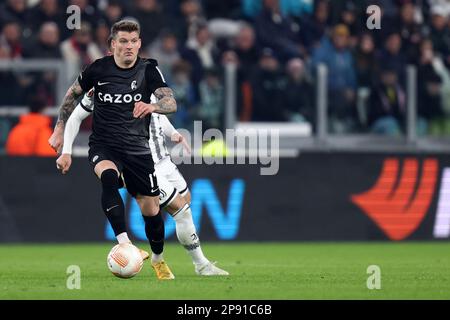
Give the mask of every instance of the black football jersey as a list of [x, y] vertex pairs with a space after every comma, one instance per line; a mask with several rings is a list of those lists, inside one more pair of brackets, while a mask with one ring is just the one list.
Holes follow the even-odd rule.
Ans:
[[78, 77], [78, 81], [82, 89], [86, 92], [95, 87], [92, 133], [89, 139], [89, 145], [100, 145], [108, 147], [120, 152], [131, 154], [150, 154], [149, 139], [150, 114], [142, 119], [137, 119], [132, 116], [135, 103], [139, 101], [150, 103], [151, 96], [156, 89], [167, 86], [163, 77], [157, 66], [157, 61], [152, 59], [146, 59], [138, 57], [133, 67], [126, 69], [120, 68], [115, 62], [113, 56], [108, 56], [97, 60], [87, 67]]

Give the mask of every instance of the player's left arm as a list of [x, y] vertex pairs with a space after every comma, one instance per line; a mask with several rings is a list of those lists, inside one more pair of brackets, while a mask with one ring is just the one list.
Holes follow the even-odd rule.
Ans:
[[159, 118], [161, 127], [164, 133], [167, 137], [171, 138], [173, 134], [177, 132], [177, 131], [166, 116], [164, 115], [160, 115]]
[[172, 90], [168, 87], [162, 87], [154, 90], [154, 95], [157, 99], [156, 103], [147, 104], [141, 101], [135, 103], [135, 107], [133, 112], [134, 118], [142, 118], [152, 113], [168, 114], [173, 113], [177, 111], [177, 104]]
[[162, 87], [155, 90], [154, 94], [158, 101], [154, 104], [155, 108], [153, 112], [164, 114], [168, 114], [173, 113], [177, 111], [177, 104], [172, 90], [168, 87]]
[[191, 153], [191, 149], [189, 144], [184, 137], [184, 136], [179, 133], [173, 126], [169, 120], [166, 115], [161, 115], [160, 118], [160, 123], [163, 131], [166, 136], [170, 138], [172, 142], [178, 143], [182, 143], [185, 149], [189, 154]]
[[136, 118], [142, 118], [152, 113], [167, 114], [173, 113], [177, 111], [177, 104], [174, 95], [173, 91], [167, 85], [163, 76], [161, 72], [157, 66], [156, 60], [150, 60], [150, 63], [147, 68], [145, 74], [149, 89], [155, 97], [157, 102], [148, 104], [141, 101], [135, 103], [135, 107], [132, 115]]

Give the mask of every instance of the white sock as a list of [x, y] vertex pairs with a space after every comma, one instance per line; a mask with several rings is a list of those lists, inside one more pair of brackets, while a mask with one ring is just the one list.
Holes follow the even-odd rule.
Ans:
[[185, 206], [176, 213], [175, 213], [173, 217], [176, 223], [176, 231], [177, 237], [180, 243], [184, 246], [187, 251], [187, 253], [191, 256], [192, 260], [195, 265], [201, 265], [209, 261], [204, 255], [201, 248], [198, 236], [196, 232], [195, 226], [192, 219], [192, 215], [190, 207], [186, 204]]
[[161, 262], [163, 259], [163, 253], [159, 254], [152, 253], [151, 262], [153, 264], [155, 264]]
[[126, 232], [124, 232], [116, 236], [116, 238], [119, 244], [126, 243], [131, 243], [131, 241], [130, 241]]

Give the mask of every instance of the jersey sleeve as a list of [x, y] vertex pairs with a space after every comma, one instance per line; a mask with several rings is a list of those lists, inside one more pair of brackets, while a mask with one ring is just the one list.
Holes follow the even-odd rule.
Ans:
[[87, 92], [94, 87], [95, 82], [94, 79], [94, 63], [92, 63], [83, 70], [78, 77], [78, 82], [84, 92]]
[[173, 126], [169, 120], [165, 115], [161, 114], [160, 117], [160, 122], [162, 129], [164, 133], [167, 137], [171, 137], [173, 133], [177, 132], [177, 131]]
[[70, 116], [65, 126], [64, 135], [64, 140], [62, 154], [72, 154], [72, 146], [77, 135], [82, 121], [90, 115], [90, 112], [87, 112], [79, 103]]
[[155, 90], [162, 87], [168, 87], [168, 86], [165, 81], [164, 77], [162, 73], [158, 67], [156, 60], [151, 60], [149, 64], [146, 69], [146, 81], [149, 87], [151, 93], [154, 93]]
[[93, 88], [87, 92], [83, 97], [80, 102], [80, 106], [86, 111], [88, 112], [92, 112], [94, 108], [94, 96], [93, 98], [94, 93], [94, 89]]

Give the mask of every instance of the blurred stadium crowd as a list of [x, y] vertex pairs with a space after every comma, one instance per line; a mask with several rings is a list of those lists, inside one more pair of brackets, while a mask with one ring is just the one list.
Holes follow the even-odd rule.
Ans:
[[[106, 43], [111, 25], [122, 18], [133, 17], [141, 24], [142, 56], [157, 59], [167, 81], [176, 94], [180, 111], [171, 119], [177, 127], [189, 128], [193, 120], [203, 120], [203, 127], [222, 128], [224, 111], [223, 66], [227, 63], [238, 63], [238, 120], [243, 121], [283, 121], [315, 123], [315, 70], [318, 63], [325, 63], [329, 71], [329, 121], [331, 133], [369, 132], [393, 135], [404, 133], [406, 102], [406, 66], [412, 64], [418, 67], [418, 134], [446, 135], [450, 132], [450, 0], [228, 0], [224, 1], [212, 0], [61, 0], [5, 0], [0, 6], [0, 60], [40, 58], [64, 59], [70, 67], [67, 77], [72, 81], [83, 67], [106, 54], [108, 50]], [[55, 101], [54, 73], [0, 71], [0, 105], [27, 105], [30, 96], [42, 98], [47, 106], [57, 106], [61, 101]], [[70, 4], [81, 7], [81, 29], [71, 31], [66, 26], [67, 14], [66, 9]], [[366, 25], [369, 16], [366, 12], [368, 5], [378, 5], [382, 10], [381, 29], [369, 30]], [[365, 116], [361, 117], [356, 108], [358, 96], [365, 91]]]

